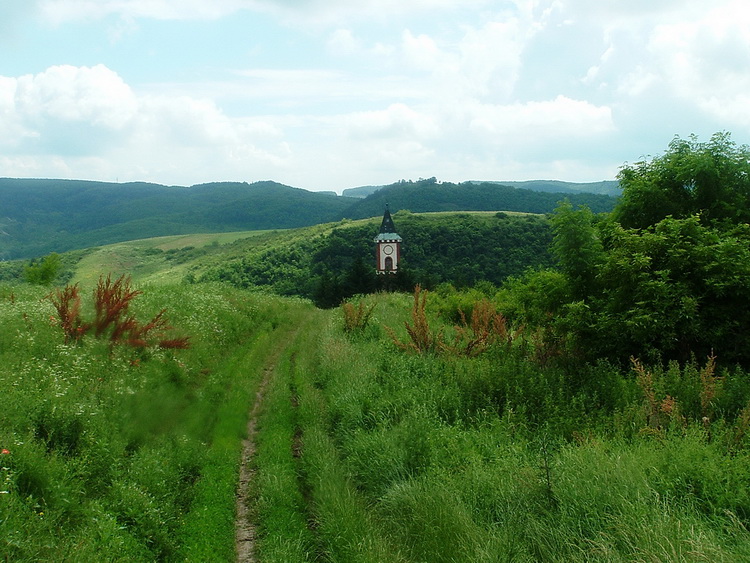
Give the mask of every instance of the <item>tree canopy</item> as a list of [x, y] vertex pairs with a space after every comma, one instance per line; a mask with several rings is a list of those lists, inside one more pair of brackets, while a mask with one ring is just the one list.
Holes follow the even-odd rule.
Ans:
[[694, 134], [688, 139], [674, 138], [664, 155], [623, 167], [618, 176], [623, 194], [613, 213], [615, 219], [625, 227], [644, 228], [651, 226], [668, 216], [683, 218], [698, 214], [704, 223], [716, 223], [726, 221], [733, 223], [750, 221], [750, 149], [745, 145], [738, 146], [725, 131], [713, 135], [708, 142], [700, 142]]
[[[586, 208], [575, 209], [569, 202], [559, 206], [552, 218], [553, 236], [552, 250], [558, 266], [555, 272], [536, 271], [512, 282], [505, 295], [507, 312], [522, 322], [548, 332], [548, 341], [557, 343], [574, 356], [591, 362], [602, 358], [625, 362], [632, 356], [655, 361], [685, 361], [714, 354], [723, 362], [750, 365], [750, 353], [745, 332], [750, 324], [750, 164], [750, 151], [733, 143], [727, 133], [717, 133], [705, 144], [694, 138], [672, 140], [665, 155], [623, 168], [619, 178], [623, 187], [622, 201], [611, 215], [596, 215]], [[533, 294], [544, 288], [544, 300]]]

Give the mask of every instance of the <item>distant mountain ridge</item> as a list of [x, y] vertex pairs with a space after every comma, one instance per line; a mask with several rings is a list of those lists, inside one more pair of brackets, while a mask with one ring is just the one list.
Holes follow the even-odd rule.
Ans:
[[[527, 181], [470, 181], [476, 184], [495, 184], [550, 193], [591, 193], [619, 197], [621, 191], [618, 180], [608, 180], [596, 182], [570, 182], [555, 180], [529, 180]], [[364, 198], [385, 187], [384, 185], [370, 185], [344, 189], [341, 195], [349, 197]]]
[[392, 211], [404, 209], [414, 212], [445, 211], [516, 211], [538, 213], [550, 213], [562, 198], [568, 198], [575, 204], [586, 204], [595, 212], [610, 211], [617, 200], [611, 196], [579, 192], [543, 192], [491, 182], [440, 183], [433, 178], [416, 182], [404, 181], [378, 188], [365, 198], [359, 198], [327, 192], [312, 192], [270, 181], [209, 183], [186, 187], [144, 183], [113, 183], [72, 180], [0, 178], [0, 260], [38, 257], [49, 253], [96, 246], [129, 240], [167, 235], [294, 228], [336, 221], [346, 218], [354, 219], [379, 216], [388, 202]]
[[68, 180], [0, 179], [0, 259], [23, 258], [141, 238], [177, 234], [293, 228], [337, 220], [354, 200], [327, 193], [319, 194], [269, 181], [252, 183], [213, 183], [184, 187], [142, 183], [114, 183]]
[[353, 219], [358, 219], [380, 215], [387, 203], [392, 211], [404, 209], [414, 212], [455, 211], [512, 211], [544, 214], [552, 212], [562, 200], [567, 199], [575, 205], [586, 205], [595, 213], [611, 211], [618, 199], [611, 196], [584, 192], [575, 193], [545, 192], [519, 188], [498, 183], [465, 182], [458, 184], [438, 182], [433, 178], [415, 182], [403, 181], [380, 188], [363, 199], [358, 199], [346, 212], [345, 217]]

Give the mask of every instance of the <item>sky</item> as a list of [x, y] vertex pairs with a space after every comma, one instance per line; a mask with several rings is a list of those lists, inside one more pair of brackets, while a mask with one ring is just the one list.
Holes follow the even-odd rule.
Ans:
[[2, 0], [0, 7], [0, 177], [70, 178], [116, 182], [142, 181], [185, 186], [212, 181], [273, 181], [318, 192], [433, 177], [441, 181], [554, 179], [578, 182], [612, 180], [622, 166], [664, 153], [673, 137], [708, 139], [714, 133], [727, 130], [738, 145], [750, 143], [750, 4], [742, 0], [331, 0]]

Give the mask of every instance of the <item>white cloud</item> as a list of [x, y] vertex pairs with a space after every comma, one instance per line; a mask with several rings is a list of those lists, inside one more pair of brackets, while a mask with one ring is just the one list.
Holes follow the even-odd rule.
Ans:
[[103, 65], [92, 67], [76, 67], [68, 65], [51, 67], [40, 74], [22, 76], [16, 80], [15, 105], [20, 115], [34, 123], [49, 119], [67, 122], [87, 122], [93, 125], [114, 129], [121, 129], [132, 119], [136, 111], [136, 102], [134, 94], [118, 75]]
[[355, 113], [346, 117], [348, 133], [351, 138], [362, 140], [382, 139], [393, 140], [410, 140], [432, 138], [438, 134], [439, 128], [433, 117], [420, 113], [401, 103], [396, 103], [389, 106], [386, 110]]
[[339, 28], [332, 33], [329, 38], [327, 43], [328, 51], [335, 55], [350, 55], [359, 52], [361, 49], [361, 44], [355, 37], [352, 31], [348, 29]]
[[620, 94], [632, 99], [647, 93], [651, 88], [657, 86], [660, 80], [659, 76], [654, 70], [650, 70], [641, 65], [639, 65], [631, 71], [627, 73], [622, 77], [618, 86], [618, 90]]
[[350, 22], [380, 22], [389, 21], [412, 14], [429, 14], [433, 16], [435, 12], [450, 12], [476, 10], [492, 5], [494, 0], [359, 0], [355, 2], [348, 0], [253, 0], [247, 3], [254, 8], [274, 14], [291, 23], [306, 25], [340, 25]]
[[750, 127], [750, 115], [747, 110], [750, 99], [750, 76], [747, 71], [750, 66], [750, 13], [744, 2], [733, 1], [711, 6], [699, 17], [662, 24], [654, 29], [649, 47], [669, 88], [679, 97], [695, 101], [701, 109], [730, 124], [738, 124], [744, 127]]
[[478, 105], [473, 108], [470, 129], [478, 133], [497, 138], [502, 143], [519, 143], [530, 144], [595, 136], [610, 132], [615, 129], [610, 108], [595, 106], [585, 101], [575, 100], [563, 96], [559, 96], [552, 101], [531, 102], [500, 106], [496, 105]]
[[111, 14], [135, 18], [148, 18], [162, 20], [211, 20], [227, 16], [241, 10], [250, 10], [266, 12], [296, 23], [333, 25], [349, 21], [365, 21], [373, 18], [386, 19], [402, 14], [427, 12], [438, 10], [475, 9], [491, 4], [491, 0], [415, 0], [409, 3], [398, 0], [361, 0], [355, 3], [348, 0], [37, 0], [46, 18], [57, 25], [69, 21], [98, 19]]
[[39, 0], [42, 14], [50, 21], [56, 24], [61, 24], [67, 21], [100, 19], [111, 14], [119, 15], [129, 18], [145, 18], [161, 20], [185, 20], [216, 19], [230, 14], [245, 7], [250, 7], [254, 3], [241, 0]]
[[403, 53], [408, 64], [418, 70], [433, 71], [443, 66], [446, 57], [441, 51], [434, 40], [425, 34], [415, 37], [408, 29], [403, 32], [402, 47]]
[[472, 29], [467, 32], [460, 45], [461, 58], [459, 66], [474, 93], [481, 96], [491, 96], [503, 99], [509, 97], [517, 81], [522, 62], [521, 55], [526, 44], [536, 32], [535, 26], [532, 20], [523, 21], [515, 18], [502, 21], [492, 21], [487, 23], [480, 29]]
[[26, 75], [16, 78], [0, 76], [0, 131], [7, 154], [4, 158], [4, 175], [33, 175], [89, 178], [94, 177], [130, 179], [162, 178], [166, 181], [205, 181], [218, 178], [233, 179], [244, 177], [253, 166], [280, 167], [289, 155], [289, 148], [283, 139], [283, 131], [262, 118], [229, 118], [213, 101], [186, 96], [138, 95], [115, 73], [103, 65], [92, 67], [54, 66], [36, 75]]
[[[420, 176], [501, 178], [558, 174], [564, 179], [583, 179], [644, 153], [661, 151], [675, 134], [704, 133], [707, 127], [741, 129], [750, 136], [750, 12], [741, 0], [632, 0], [412, 0], [29, 0], [24, 11], [0, 6], [0, 31], [7, 15], [17, 28], [23, 16], [33, 25], [21, 35], [30, 47], [47, 31], [60, 51], [26, 49], [28, 60], [9, 61], [0, 80], [0, 146], [6, 173], [60, 175], [191, 183], [204, 180], [266, 178], [318, 189]], [[77, 47], [67, 52], [71, 21], [77, 31], [97, 37], [95, 50]], [[183, 53], [174, 46], [204, 35], [214, 39]], [[222, 42], [224, 25], [230, 25], [232, 42]], [[35, 10], [48, 20], [27, 19]], [[51, 66], [50, 59], [76, 64]], [[187, 27], [175, 20], [194, 20]]]

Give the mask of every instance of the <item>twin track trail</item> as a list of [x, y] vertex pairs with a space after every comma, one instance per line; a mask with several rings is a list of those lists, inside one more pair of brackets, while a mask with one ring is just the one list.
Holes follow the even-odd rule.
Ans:
[[[256, 448], [255, 443], [257, 432], [257, 420], [264, 393], [275, 367], [275, 361], [264, 368], [261, 383], [256, 394], [247, 424], [246, 437], [243, 441], [238, 488], [236, 496], [236, 518], [235, 543], [238, 563], [255, 563], [256, 526], [253, 522], [250, 507], [252, 495], [252, 483], [254, 479], [254, 472], [252, 464]], [[276, 360], [277, 356], [271, 359]]]
[[278, 334], [274, 338], [275, 345], [266, 361], [262, 370], [261, 379], [252, 405], [250, 409], [246, 430], [246, 437], [243, 441], [236, 502], [235, 545], [238, 563], [254, 563], [258, 561], [256, 554], [257, 548], [257, 530], [253, 507], [255, 472], [254, 461], [258, 431], [258, 419], [266, 391], [276, 372], [278, 364], [284, 353], [297, 337], [300, 328], [298, 324]]

